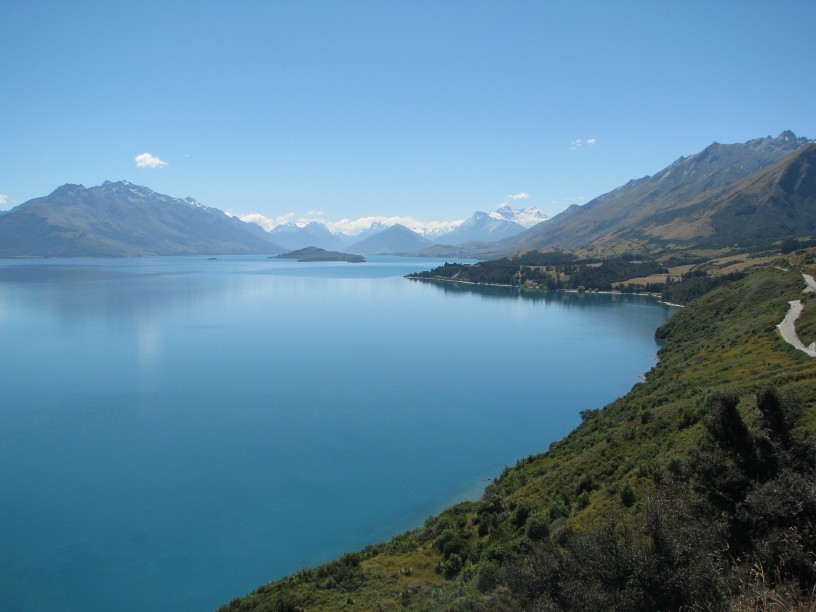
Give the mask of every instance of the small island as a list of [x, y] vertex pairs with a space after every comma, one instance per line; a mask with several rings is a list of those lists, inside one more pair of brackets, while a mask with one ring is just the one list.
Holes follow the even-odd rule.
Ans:
[[311, 246], [305, 248], [293, 251], [276, 256], [273, 258], [288, 259], [294, 259], [301, 262], [345, 261], [351, 263], [363, 263], [367, 261], [362, 255], [344, 253], [336, 251], [328, 251], [321, 248]]

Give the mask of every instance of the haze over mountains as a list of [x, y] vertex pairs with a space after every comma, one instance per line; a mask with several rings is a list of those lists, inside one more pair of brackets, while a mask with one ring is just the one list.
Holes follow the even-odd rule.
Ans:
[[552, 248], [567, 249], [588, 248], [600, 254], [647, 251], [653, 254], [679, 248], [732, 246], [741, 243], [816, 234], [816, 144], [787, 131], [774, 138], [759, 138], [735, 145], [714, 143], [699, 153], [679, 159], [656, 174], [632, 181], [581, 206], [573, 206], [548, 221], [536, 208], [520, 210], [505, 206], [489, 213], [479, 212], [444, 234], [423, 236], [400, 224], [388, 226], [376, 222], [356, 236], [333, 233], [322, 223], [277, 225], [271, 232], [188, 198], [179, 200], [124, 181], [88, 188], [81, 185], [63, 185], [46, 197], [36, 198], [0, 215], [0, 256], [62, 257], [81, 256], [130, 256], [257, 253], [275, 254], [311, 246], [368, 255], [385, 254], [496, 258], [531, 249]]
[[396, 224], [380, 232], [374, 234], [358, 242], [352, 244], [348, 247], [350, 251], [367, 255], [376, 255], [380, 254], [395, 255], [409, 254], [433, 244], [430, 240], [400, 224]]
[[[499, 208], [487, 213], [480, 211], [475, 212], [472, 217], [464, 221], [444, 222], [432, 222], [425, 226], [408, 226], [399, 222], [385, 222], [374, 217], [364, 229], [351, 233], [340, 231], [331, 231], [326, 223], [316, 220], [306, 222], [274, 224], [271, 220], [256, 214], [240, 215], [242, 220], [255, 222], [268, 230], [275, 242], [289, 248], [296, 249], [312, 246], [328, 249], [345, 248], [390, 228], [399, 225], [422, 237], [425, 241], [415, 240], [418, 248], [432, 244], [446, 244], [455, 245], [470, 241], [481, 241], [488, 242], [510, 237], [549, 218], [534, 206], [519, 210], [506, 204]], [[394, 244], [387, 247], [386, 252], [398, 252], [400, 245]], [[359, 220], [353, 224], [358, 225], [364, 220]]]

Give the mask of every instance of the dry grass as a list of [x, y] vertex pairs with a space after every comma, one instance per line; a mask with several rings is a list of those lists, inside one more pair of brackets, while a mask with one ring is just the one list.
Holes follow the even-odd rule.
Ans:
[[809, 593], [802, 593], [797, 587], [795, 582], [787, 582], [775, 588], [770, 588], [766, 579], [764, 568], [759, 564], [750, 569], [748, 580], [741, 581], [740, 588], [741, 595], [733, 602], [732, 610], [739, 612], [816, 612], [816, 587]]

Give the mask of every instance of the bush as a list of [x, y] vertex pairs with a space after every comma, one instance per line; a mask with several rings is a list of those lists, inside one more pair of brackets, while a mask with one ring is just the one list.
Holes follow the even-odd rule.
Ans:
[[532, 540], [541, 540], [549, 536], [549, 522], [546, 517], [539, 515], [535, 515], [528, 520], [526, 534]]
[[625, 483], [620, 489], [619, 494], [621, 501], [626, 508], [630, 507], [634, 504], [636, 500], [636, 496], [633, 488], [630, 483]]
[[477, 572], [477, 588], [481, 593], [486, 593], [494, 590], [499, 583], [499, 578], [500, 570], [499, 565], [494, 562], [487, 561], [479, 564]]
[[446, 561], [436, 564], [436, 571], [441, 574], [450, 579], [454, 578], [462, 569], [464, 565], [463, 558], [459, 555], [454, 553], [450, 555]]
[[559, 518], [563, 518], [569, 516], [569, 508], [563, 496], [556, 494], [550, 499], [547, 509], [547, 513], [550, 521], [554, 521]]
[[528, 502], [522, 502], [517, 505], [511, 522], [517, 527], [522, 527], [526, 524], [528, 517], [534, 512], [534, 506]]

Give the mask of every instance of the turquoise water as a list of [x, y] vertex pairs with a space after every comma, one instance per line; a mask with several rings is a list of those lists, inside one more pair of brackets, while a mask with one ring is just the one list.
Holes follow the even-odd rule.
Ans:
[[303, 264], [255, 258], [157, 258], [153, 259], [0, 261], [0, 607], [4, 610], [209, 610], [267, 581], [412, 528], [450, 503], [477, 496], [490, 479], [520, 458], [545, 449], [579, 423], [579, 410], [600, 407], [628, 390], [655, 362], [654, 330], [674, 311], [649, 297], [544, 293], [409, 281], [401, 276], [442, 262], [379, 257], [366, 264]]

